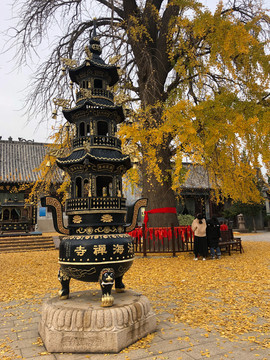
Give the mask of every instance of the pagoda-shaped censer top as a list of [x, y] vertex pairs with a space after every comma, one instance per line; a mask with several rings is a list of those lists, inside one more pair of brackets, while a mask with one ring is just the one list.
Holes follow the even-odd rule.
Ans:
[[[66, 213], [68, 217], [68, 228], [63, 227], [60, 205], [55, 198], [47, 197], [42, 200], [43, 205], [52, 207], [53, 211], [56, 230], [67, 235], [60, 241], [59, 258], [60, 269], [59, 278], [62, 284], [61, 297], [67, 299], [69, 292], [69, 285], [70, 278], [86, 281], [100, 281], [104, 286], [109, 283], [111, 288], [114, 277], [116, 289], [121, 292], [124, 288], [121, 278], [131, 265], [134, 257], [132, 239], [126, 232], [127, 227], [126, 220], [127, 213], [126, 200], [123, 195], [122, 186], [122, 176], [131, 166], [130, 158], [121, 152], [121, 140], [116, 137], [117, 125], [125, 119], [122, 106], [115, 105], [113, 93], [108, 89], [118, 81], [117, 66], [105, 64], [101, 57], [101, 48], [99, 39], [94, 28], [90, 43], [86, 49], [87, 57], [81, 66], [69, 67], [69, 75], [72, 81], [78, 85], [79, 89], [76, 94], [76, 106], [62, 111], [68, 122], [75, 125], [76, 130], [71, 153], [66, 157], [57, 159], [58, 166], [70, 175], [71, 185], [69, 197], [66, 201]], [[131, 230], [135, 224], [139, 206], [146, 206], [146, 201], [142, 199], [135, 205]], [[103, 306], [112, 306], [110, 291], [107, 286], [103, 293], [104, 297], [108, 292], [109, 298], [103, 299]]]

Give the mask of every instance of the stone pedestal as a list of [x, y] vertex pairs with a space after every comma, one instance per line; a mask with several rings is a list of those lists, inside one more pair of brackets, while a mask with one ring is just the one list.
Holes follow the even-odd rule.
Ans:
[[43, 303], [41, 321], [39, 325], [39, 332], [47, 351], [51, 352], [94, 353], [116, 353], [150, 333], [156, 330], [156, 318], [148, 299], [144, 296], [129, 289], [124, 293], [118, 293], [112, 292], [114, 299], [114, 306], [107, 308], [100, 307], [100, 292], [91, 290], [72, 293], [68, 300], [61, 300], [57, 297], [51, 299]]

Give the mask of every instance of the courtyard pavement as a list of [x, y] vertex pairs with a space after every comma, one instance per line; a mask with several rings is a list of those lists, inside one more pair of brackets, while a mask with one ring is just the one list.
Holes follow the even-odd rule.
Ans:
[[[253, 343], [239, 339], [237, 342], [232, 342], [217, 333], [211, 332], [198, 328], [192, 328], [183, 324], [176, 324], [170, 321], [169, 309], [165, 309], [162, 313], [157, 315], [158, 326], [156, 332], [150, 337], [148, 345], [144, 340], [141, 344], [141, 348], [131, 349], [115, 354], [79, 354], [47, 353], [38, 334], [38, 325], [40, 318], [41, 304], [45, 299], [41, 299], [14, 301], [7, 303], [0, 303], [0, 360], [13, 360], [17, 359], [34, 360], [83, 360], [87, 359], [96, 360], [106, 359], [127, 360], [138, 360], [142, 359], [147, 360], [160, 360], [164, 359], [177, 360], [195, 360], [200, 359], [223, 360], [231, 359], [236, 360], [270, 360], [270, 349], [258, 347]], [[241, 236], [244, 245], [245, 241], [270, 241], [270, 232], [259, 232], [255, 234], [236, 234]], [[254, 334], [245, 334], [246, 338]]]
[[248, 241], [269, 241], [270, 243], [270, 231], [266, 232], [267, 231], [259, 231], [255, 233], [235, 233], [234, 231], [234, 236], [237, 237], [241, 237], [241, 238], [243, 242]]

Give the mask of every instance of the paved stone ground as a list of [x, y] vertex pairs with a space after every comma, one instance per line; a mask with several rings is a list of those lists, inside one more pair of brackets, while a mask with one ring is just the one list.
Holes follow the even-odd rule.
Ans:
[[270, 243], [270, 232], [260, 231], [256, 232], [258, 233], [235, 233], [235, 237], [241, 237], [241, 238], [243, 242], [248, 241], [269, 241]]
[[[41, 302], [46, 299], [36, 299], [34, 300], [15, 301], [8, 303], [0, 303], [0, 360], [14, 360], [18, 359], [33, 360], [83, 360], [87, 359], [96, 360], [106, 359], [127, 360], [138, 360], [142, 359], [147, 360], [160, 360], [164, 359], [177, 360], [195, 360], [200, 359], [225, 360], [229, 359], [234, 360], [270, 360], [270, 349], [259, 348], [249, 342], [245, 341], [232, 342], [222, 337], [216, 333], [206, 333], [206, 331], [198, 328], [194, 329], [182, 324], [175, 324], [168, 320], [170, 316], [165, 309], [162, 314], [157, 315], [158, 325], [157, 331], [153, 335], [147, 345], [135, 350], [130, 349], [126, 352], [122, 352], [118, 354], [51, 354], [47, 353], [39, 337], [38, 330], [38, 325], [40, 318]], [[270, 241], [270, 232], [266, 233], [261, 233], [241, 235], [244, 244], [245, 241]], [[245, 337], [252, 336], [252, 334], [246, 334]]]

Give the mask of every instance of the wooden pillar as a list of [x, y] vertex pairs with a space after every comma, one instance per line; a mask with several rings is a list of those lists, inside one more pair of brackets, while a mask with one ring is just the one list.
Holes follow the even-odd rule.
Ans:
[[145, 256], [147, 256], [146, 245], [146, 230], [144, 222], [142, 225], [143, 241], [143, 256], [147, 257]]
[[175, 237], [174, 230], [174, 226], [175, 225], [171, 224], [172, 238], [172, 245], [173, 257], [177, 256], [176, 255], [175, 246]]

